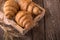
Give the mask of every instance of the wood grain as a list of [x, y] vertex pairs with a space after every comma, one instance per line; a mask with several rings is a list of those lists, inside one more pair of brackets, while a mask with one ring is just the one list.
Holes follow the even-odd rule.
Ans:
[[46, 40], [60, 40], [60, 24], [59, 26], [60, 22], [60, 9], [59, 4], [60, 6], [59, 1], [60, 0], [44, 0], [44, 6], [46, 10], [45, 21], [45, 31], [46, 35], [45, 33], [46, 37]]

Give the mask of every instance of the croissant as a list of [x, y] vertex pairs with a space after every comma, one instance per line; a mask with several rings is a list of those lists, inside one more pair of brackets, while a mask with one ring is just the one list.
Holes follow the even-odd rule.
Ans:
[[7, 18], [11, 18], [12, 17], [16, 14], [19, 9], [19, 7], [16, 1], [14, 0], [7, 0], [4, 5], [3, 10], [3, 11]]
[[37, 4], [31, 1], [33, 0], [18, 0], [18, 4], [20, 5], [20, 9], [23, 10], [28, 11], [36, 15], [39, 15], [37, 14], [41, 13], [41, 11], [37, 5], [35, 5]]
[[18, 24], [21, 26], [23, 27], [21, 28], [29, 29], [29, 27], [33, 26], [33, 19], [30, 13], [26, 11], [20, 11], [16, 14], [15, 19], [15, 20], [17, 23]]

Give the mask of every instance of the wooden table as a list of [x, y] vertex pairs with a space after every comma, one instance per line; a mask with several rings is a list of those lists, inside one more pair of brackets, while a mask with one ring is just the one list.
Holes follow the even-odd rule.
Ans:
[[[60, 40], [60, 0], [32, 0], [35, 2], [40, 5], [46, 9], [46, 13], [44, 17], [45, 18], [43, 18], [39, 21], [37, 26], [28, 32], [24, 37], [18, 38], [14, 38], [14, 40]], [[2, 37], [1, 35], [0, 39], [1, 40], [3, 40]], [[0, 36], [2, 33], [0, 30], [0, 32]]]

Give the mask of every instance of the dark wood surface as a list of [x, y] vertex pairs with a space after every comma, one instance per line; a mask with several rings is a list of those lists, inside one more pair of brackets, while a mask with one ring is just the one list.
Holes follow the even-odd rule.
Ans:
[[46, 32], [45, 36], [46, 34], [46, 40], [60, 40], [60, 4], [59, 0], [44, 0], [44, 6], [46, 10], [45, 21], [45, 34]]
[[[60, 40], [60, 0], [32, 0], [35, 2], [45, 8], [46, 12], [45, 16], [43, 17], [45, 18], [43, 18], [39, 21], [37, 26], [32, 29], [23, 37], [19, 38], [15, 38], [14, 40]], [[2, 33], [0, 30], [0, 32], [0, 36]], [[0, 38], [0, 40], [3, 40], [1, 38], [2, 36]]]

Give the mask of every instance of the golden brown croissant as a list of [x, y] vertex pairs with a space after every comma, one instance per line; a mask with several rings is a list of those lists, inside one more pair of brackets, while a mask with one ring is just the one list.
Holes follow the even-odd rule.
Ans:
[[26, 11], [20, 11], [16, 14], [15, 19], [15, 21], [21, 26], [26, 29], [30, 29], [28, 28], [31, 27], [33, 23], [33, 21], [32, 17], [30, 13]]
[[19, 7], [16, 1], [14, 0], [7, 0], [4, 5], [3, 10], [5, 14], [7, 17], [8, 18], [10, 18], [16, 14], [18, 9], [19, 9]]
[[20, 5], [21, 10], [29, 11], [30, 12], [36, 14], [34, 15], [39, 15], [37, 14], [41, 13], [41, 11], [37, 5], [35, 5], [37, 4], [33, 2], [30, 0], [18, 0], [18, 4]]

